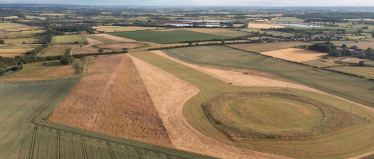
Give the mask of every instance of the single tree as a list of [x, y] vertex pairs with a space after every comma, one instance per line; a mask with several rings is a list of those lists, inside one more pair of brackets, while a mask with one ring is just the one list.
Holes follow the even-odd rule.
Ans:
[[99, 53], [103, 53], [104, 51], [103, 47], [102, 49], [101, 47], [98, 51]]

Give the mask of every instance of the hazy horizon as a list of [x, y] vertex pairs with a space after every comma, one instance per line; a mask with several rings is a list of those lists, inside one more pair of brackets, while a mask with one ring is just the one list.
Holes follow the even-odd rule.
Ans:
[[324, 0], [310, 0], [306, 1], [294, 0], [285, 0], [281, 1], [273, 0], [234, 0], [230, 1], [222, 0], [191, 0], [187, 1], [181, 0], [149, 0], [133, 1], [111, 0], [101, 1], [103, 0], [52, 0], [54, 1], [48, 0], [0, 0], [0, 4], [51, 4], [74, 5], [122, 5], [145, 6], [234, 6], [232, 7], [239, 6], [243, 7], [257, 6], [332, 6], [347, 6], [345, 7], [354, 6], [358, 6], [362, 7], [369, 6], [374, 6], [374, 1], [370, 0], [332, 0], [328, 1]]

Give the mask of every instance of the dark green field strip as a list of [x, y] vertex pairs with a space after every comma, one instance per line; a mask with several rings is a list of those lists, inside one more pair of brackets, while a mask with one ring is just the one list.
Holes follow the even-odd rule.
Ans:
[[288, 79], [305, 85], [314, 88], [336, 95], [373, 107], [374, 107], [374, 90], [369, 89], [374, 87], [374, 81], [359, 78], [333, 72], [296, 64], [282, 60], [268, 57], [257, 54], [219, 46], [201, 46], [203, 47], [184, 48], [164, 50], [164, 52], [168, 55], [189, 63], [235, 68], [252, 70], [271, 73], [280, 77]]
[[14, 82], [0, 83], [0, 153], [0, 158], [16, 159], [96, 159], [145, 158], [162, 158], [166, 159], [173, 158], [210, 158], [208, 157], [179, 150], [157, 146], [130, 140], [123, 139], [66, 126], [45, 122], [43, 120], [54, 108], [74, 87], [80, 79], [75, 77], [74, 79], [64, 79], [30, 82]]
[[173, 31], [145, 31], [129, 32], [125, 32], [109, 33], [109, 34], [121, 37], [132, 39], [139, 41], [145, 41], [159, 43], [175, 43], [187, 41], [205, 40], [220, 39], [231, 39], [232, 37], [223, 36], [197, 32], [184, 30], [177, 30]]

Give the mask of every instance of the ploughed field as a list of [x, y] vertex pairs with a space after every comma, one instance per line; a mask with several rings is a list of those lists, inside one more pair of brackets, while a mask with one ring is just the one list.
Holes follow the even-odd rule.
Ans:
[[[207, 136], [223, 143], [241, 148], [296, 158], [344, 158], [359, 155], [374, 149], [373, 124], [374, 114], [361, 106], [332, 96], [319, 93], [290, 88], [262, 87], [243, 87], [231, 85], [201, 72], [197, 69], [183, 64], [174, 62], [152, 53], [143, 52], [141, 53], [132, 53], [132, 55], [161, 69], [199, 88], [199, 93], [185, 103], [183, 110], [183, 116], [192, 127]], [[229, 60], [233, 60], [229, 55], [234, 55], [239, 52], [223, 47], [196, 47], [190, 48], [164, 50], [168, 54], [186, 61], [193, 59], [200, 60], [208, 60], [212, 62], [217, 62], [213, 59], [221, 57], [214, 56], [213, 52], [220, 53], [227, 52], [224, 57]], [[254, 53], [261, 59], [251, 56], [254, 60], [263, 61], [267, 58]], [[284, 105], [290, 106], [296, 109], [292, 112], [286, 110]], [[234, 157], [246, 154], [246, 150], [240, 150]], [[246, 59], [246, 51], [237, 59]], [[263, 109], [254, 114], [249, 113], [255, 109]], [[220, 61], [219, 64], [229, 64], [229, 61]], [[234, 98], [220, 98], [229, 94]], [[279, 113], [276, 109], [281, 109], [286, 113]], [[274, 118], [283, 121], [280, 125]], [[299, 116], [289, 117], [296, 112]], [[205, 54], [211, 54], [211, 56], [201, 57]], [[238, 107], [243, 108], [238, 112]], [[280, 108], [272, 108], [277, 105]], [[264, 100], [268, 103], [260, 102]], [[302, 113], [306, 117], [301, 117]], [[211, 108], [206, 109], [207, 105]]]
[[172, 31], [146, 31], [128, 32], [124, 32], [110, 33], [108, 34], [131, 39], [133, 39], [139, 41], [145, 41], [157, 43], [174, 43], [190, 41], [204, 40], [223, 39], [229, 39], [233, 38], [229, 36], [224, 36], [205, 33], [192, 31], [182, 30], [174, 30]]

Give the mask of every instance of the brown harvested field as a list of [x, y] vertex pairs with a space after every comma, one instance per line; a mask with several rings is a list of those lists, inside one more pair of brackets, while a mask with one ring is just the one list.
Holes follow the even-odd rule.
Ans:
[[[199, 92], [198, 88], [172, 75], [167, 72], [145, 62], [133, 57], [133, 60], [138, 70], [157, 109], [173, 144], [175, 148], [183, 150], [220, 158], [248, 158], [252, 157], [261, 158], [285, 158], [276, 155], [268, 154], [249, 150], [235, 147], [217, 141], [201, 133], [190, 126], [184, 117], [182, 111], [185, 103], [191, 98]], [[167, 84], [159, 84], [161, 83], [169, 83]]]
[[26, 52], [34, 50], [34, 48], [30, 48], [14, 49], [1, 49], [0, 47], [0, 56], [5, 57], [10, 57], [21, 56], [25, 55]]
[[125, 38], [112, 35], [106, 34], [93, 34], [96, 36], [102, 37], [108, 39], [120, 42], [137, 42], [136, 40]]
[[243, 50], [255, 52], [262, 52], [275, 50], [284, 49], [306, 44], [308, 43], [300, 42], [275, 42], [271, 43], [261, 43], [243, 44], [234, 44], [226, 45], [233, 48], [237, 48]]
[[310, 50], [293, 48], [289, 48], [287, 49], [277, 50], [273, 51], [261, 52], [261, 54], [270, 56], [290, 61], [298, 62], [302, 62], [307, 61], [319, 59], [322, 56], [327, 54]]
[[[0, 80], [1, 82], [20, 81], [31, 81], [42, 80], [60, 78], [73, 77], [75, 76], [75, 72], [71, 65], [61, 65], [60, 60], [55, 60], [57, 61], [45, 61], [46, 65], [43, 65], [44, 62], [40, 62], [28, 64], [24, 64], [24, 68], [21, 70], [17, 72], [1, 77]], [[75, 59], [76, 62], [80, 59]]]
[[247, 28], [252, 29], [263, 29], [278, 28], [285, 28], [284, 26], [280, 26], [268, 24], [251, 23], [250, 23], [249, 22]]
[[87, 76], [84, 76], [71, 93], [67, 95], [63, 101], [59, 104], [47, 118], [48, 121], [80, 128], [114, 136], [169, 147], [173, 147], [161, 120], [145, 87], [140, 77], [132, 60], [126, 55], [120, 55], [89, 57], [89, 66], [87, 70]]
[[[78, 45], [74, 47], [73, 46], [72, 54], [81, 54], [94, 53], [98, 53], [99, 48], [93, 47], [93, 46], [102, 44], [102, 42], [91, 38], [86, 37], [89, 44], [87, 45], [82, 45], [82, 47], [79, 46], [81, 45]], [[104, 52], [106, 52], [109, 50], [105, 49]]]

